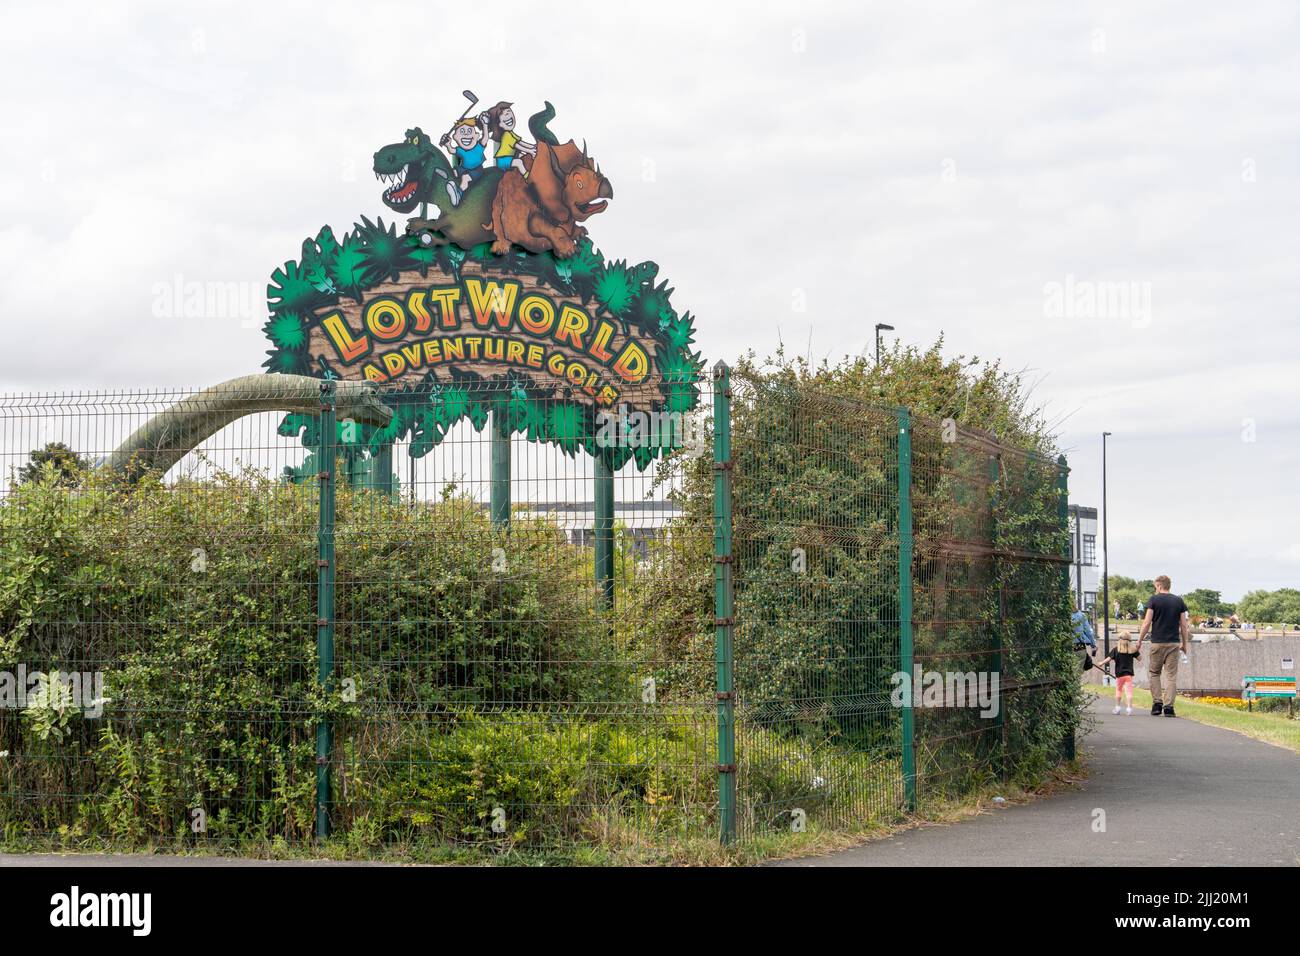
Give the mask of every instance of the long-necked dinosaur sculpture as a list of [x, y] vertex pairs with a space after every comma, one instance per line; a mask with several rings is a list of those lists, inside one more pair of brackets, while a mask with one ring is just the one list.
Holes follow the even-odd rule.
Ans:
[[[247, 415], [262, 412], [296, 412], [315, 415], [320, 409], [322, 380], [309, 376], [272, 373], [246, 375], [211, 387], [180, 401], [156, 415], [134, 432], [110, 455], [100, 463], [100, 467], [123, 473], [133, 478], [147, 471], [163, 473], [221, 429]], [[391, 419], [392, 410], [382, 403], [374, 386], [364, 382], [337, 381], [335, 402], [338, 416], [366, 424], [383, 425]]]

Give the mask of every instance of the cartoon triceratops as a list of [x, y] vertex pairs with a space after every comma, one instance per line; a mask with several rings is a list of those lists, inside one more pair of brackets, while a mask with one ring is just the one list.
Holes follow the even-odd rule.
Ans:
[[580, 224], [592, 215], [603, 211], [613, 195], [612, 186], [586, 154], [571, 141], [565, 144], [553, 145], [539, 139], [528, 177], [513, 169], [506, 171], [497, 188], [492, 207], [493, 253], [505, 254], [513, 242], [536, 252], [552, 250], [559, 259], [574, 254], [577, 240], [587, 233]]

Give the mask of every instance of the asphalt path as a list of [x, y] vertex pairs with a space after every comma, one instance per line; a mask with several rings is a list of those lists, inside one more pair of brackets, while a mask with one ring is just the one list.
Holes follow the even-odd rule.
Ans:
[[[1300, 864], [1300, 756], [1289, 750], [1183, 718], [1152, 717], [1146, 709], [1127, 715], [1112, 716], [1113, 701], [1104, 697], [1093, 704], [1098, 727], [1081, 743], [1091, 772], [1076, 788], [1027, 803], [995, 808], [954, 824], [920, 826], [855, 848], [824, 856], [782, 861], [786, 866], [966, 866], [1001, 865], [1090, 866], [1227, 866]], [[1098, 810], [1104, 811], [1104, 831], [1097, 828]]]

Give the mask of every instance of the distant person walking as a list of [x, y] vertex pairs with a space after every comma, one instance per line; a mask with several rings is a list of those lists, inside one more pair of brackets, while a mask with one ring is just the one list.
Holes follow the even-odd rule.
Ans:
[[1146, 609], [1137, 644], [1138, 654], [1146, 635], [1151, 634], [1151, 646], [1147, 659], [1150, 691], [1153, 699], [1151, 715], [1175, 716], [1174, 701], [1176, 696], [1177, 674], [1180, 656], [1187, 654], [1191, 629], [1187, 606], [1181, 597], [1170, 593], [1171, 581], [1167, 575], [1160, 575], [1154, 581], [1156, 592], [1146, 603]]

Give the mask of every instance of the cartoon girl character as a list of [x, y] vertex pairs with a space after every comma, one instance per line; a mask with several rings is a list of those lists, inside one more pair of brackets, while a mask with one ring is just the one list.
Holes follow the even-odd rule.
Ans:
[[448, 190], [454, 205], [459, 205], [460, 195], [487, 169], [486, 148], [488, 140], [487, 129], [474, 118], [461, 118], [453, 127], [451, 131], [442, 138], [441, 144], [452, 152], [456, 169], [460, 174], [459, 187], [453, 191], [456, 184], [448, 183]]
[[483, 128], [489, 131], [493, 140], [496, 144], [495, 164], [502, 169], [517, 168], [523, 175], [527, 172], [524, 162], [516, 153], [535, 155], [536, 145], [524, 142], [515, 130], [517, 119], [510, 102], [502, 101], [479, 116], [479, 121]]

